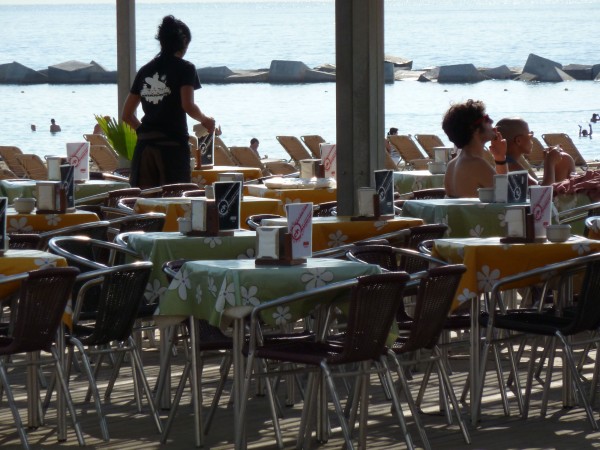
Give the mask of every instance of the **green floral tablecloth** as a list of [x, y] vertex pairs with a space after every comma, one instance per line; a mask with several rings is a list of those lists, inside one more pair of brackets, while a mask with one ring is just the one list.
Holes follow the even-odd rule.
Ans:
[[[402, 216], [421, 218], [426, 224], [439, 223], [447, 224], [449, 228], [447, 237], [483, 237], [506, 236], [506, 229], [505, 214], [507, 203], [481, 203], [479, 199], [467, 198], [455, 199], [407, 200], [402, 207]], [[558, 211], [562, 211], [590, 203], [589, 198], [585, 195], [560, 195], [553, 200]], [[581, 234], [583, 230], [583, 223], [573, 223], [572, 228], [572, 234]]]
[[253, 259], [255, 255], [255, 232], [249, 231], [236, 231], [234, 236], [206, 237], [189, 237], [182, 235], [178, 232], [157, 232], [129, 236], [128, 247], [138, 253], [145, 259], [153, 263], [153, 268], [145, 295], [148, 302], [155, 302], [166, 290], [168, 285], [167, 279], [162, 270], [162, 265], [167, 261], [179, 259], [201, 260], [230, 259]]
[[[306, 291], [332, 283], [354, 278], [358, 276], [380, 273], [380, 266], [326, 258], [309, 258], [306, 264], [294, 266], [255, 266], [254, 260], [193, 261], [186, 263], [161, 297], [158, 314], [162, 316], [191, 316], [208, 320], [212, 325], [220, 326], [223, 313], [227, 308], [239, 306], [253, 306], [298, 292]], [[296, 302], [291, 305], [279, 307], [262, 318], [271, 324], [282, 325], [308, 315], [318, 303], [328, 299], [319, 298], [309, 302]]]
[[[113, 190], [128, 188], [130, 183], [110, 180], [90, 180], [83, 183], [75, 183], [75, 198], [77, 199], [104, 193]], [[13, 202], [15, 198], [24, 197], [35, 197], [36, 186], [36, 182], [31, 180], [16, 181], [0, 180], [0, 190], [1, 196], [7, 196], [9, 203]]]
[[427, 170], [416, 170], [412, 171], [398, 171], [394, 172], [394, 178], [395, 192], [402, 194], [406, 194], [418, 190], [444, 187], [444, 174], [433, 174]]

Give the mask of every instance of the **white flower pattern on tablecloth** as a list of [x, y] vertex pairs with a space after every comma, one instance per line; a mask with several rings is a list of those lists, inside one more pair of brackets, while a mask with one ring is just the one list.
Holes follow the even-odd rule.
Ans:
[[227, 280], [224, 278], [223, 283], [216, 300], [215, 307], [216, 311], [221, 312], [225, 309], [226, 303], [231, 306], [235, 306], [235, 287], [234, 283], [227, 284]]
[[246, 249], [245, 253], [239, 254], [237, 257], [237, 259], [255, 259], [255, 249], [253, 248], [249, 248], [247, 249]]
[[199, 188], [203, 188], [207, 183], [207, 180], [201, 175], [200, 175], [196, 177], [194, 176], [192, 176], [192, 182], [198, 184], [199, 186]]
[[578, 243], [573, 244], [572, 248], [579, 256], [584, 255], [590, 253], [591, 249], [589, 245], [584, 242], [580, 242]]
[[411, 190], [414, 191], [421, 190], [424, 188], [423, 185], [423, 180], [419, 177], [415, 177], [413, 182]]
[[245, 286], [241, 286], [240, 291], [243, 306], [244, 305], [248, 305], [257, 306], [260, 304], [260, 300], [256, 296], [258, 292], [258, 286], [251, 286], [247, 289]]
[[217, 294], [217, 288], [216, 286], [214, 277], [210, 276], [208, 278], [208, 289], [215, 298]]
[[448, 228], [445, 234], [445, 237], [451, 236], [452, 230], [449, 223], [448, 219], [448, 215], [446, 215], [440, 219], [439, 222], [448, 226]]
[[189, 271], [181, 269], [175, 276], [168, 288], [170, 290], [177, 290], [179, 297], [183, 300], [187, 300], [187, 290], [191, 288], [191, 283], [189, 279]]
[[494, 283], [498, 281], [500, 277], [500, 269], [492, 269], [487, 265], [483, 265], [480, 271], [477, 272], [478, 288], [479, 291], [490, 291]]
[[476, 293], [471, 291], [467, 288], [465, 288], [457, 297], [458, 301], [461, 303], [476, 298], [477, 294]]
[[327, 244], [329, 248], [339, 247], [340, 246], [345, 244], [348, 239], [348, 236], [344, 235], [342, 231], [343, 230], [337, 230], [333, 233], [329, 234], [328, 238], [330, 239]]
[[182, 203], [184, 204], [179, 204], [179, 205], [182, 210], [184, 215], [182, 216], [185, 218], [191, 218], [191, 203]]
[[308, 290], [327, 285], [327, 283], [333, 280], [334, 276], [332, 272], [322, 268], [316, 268], [314, 269], [309, 269], [301, 275], [301, 280], [305, 285], [305, 290]]
[[47, 223], [50, 226], [56, 226], [60, 223], [61, 219], [61, 217], [57, 214], [49, 214], [45, 216]]
[[144, 297], [149, 301], [147, 302], [152, 302], [156, 299], [160, 297], [163, 293], [167, 291], [167, 287], [161, 286], [160, 279], [154, 279], [148, 283], [146, 287]]
[[472, 237], [477, 237], [477, 238], [481, 237], [484, 231], [484, 228], [479, 224], [478, 223], [475, 227], [470, 229], [469, 231], [469, 235]]
[[505, 215], [504, 213], [499, 213], [497, 216], [499, 223], [501, 227], [505, 227], [506, 226], [506, 222]]
[[210, 248], [214, 248], [217, 246], [222, 244], [222, 239], [218, 237], [209, 237], [207, 238], [206, 238], [202, 241], [206, 244], [209, 245]]
[[201, 285], [198, 285], [196, 289], [196, 293], [195, 297], [197, 305], [198, 304], [200, 304], [202, 300], [202, 294], [203, 294]]
[[385, 227], [387, 225], [387, 221], [383, 220], [385, 221], [376, 221], [374, 222], [374, 226], [378, 231]]
[[28, 221], [26, 217], [22, 217], [18, 218], [11, 218], [9, 221], [8, 232], [15, 232], [20, 233], [33, 231], [33, 227], [30, 225], [28, 225]]
[[288, 306], [278, 306], [276, 310], [272, 315], [275, 320], [275, 324], [278, 325], [284, 325], [288, 323], [288, 322], [291, 318], [292, 317], [289, 311], [290, 311]]
[[47, 268], [56, 267], [56, 260], [48, 258], [37, 258], [34, 260], [34, 264], [39, 268], [37, 269], [43, 269]]

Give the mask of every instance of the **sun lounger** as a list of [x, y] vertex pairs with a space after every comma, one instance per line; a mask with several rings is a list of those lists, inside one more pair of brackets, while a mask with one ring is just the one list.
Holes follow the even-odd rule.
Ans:
[[7, 168], [0, 168], [0, 180], [2, 180], [18, 179], [18, 178], [14, 172]]
[[19, 178], [27, 176], [23, 168], [16, 158], [17, 155], [24, 154], [18, 147], [14, 146], [0, 146], [0, 156], [3, 160], [9, 170], [10, 169]]
[[433, 159], [426, 156], [420, 151], [417, 145], [409, 135], [390, 135], [388, 138], [389, 142], [395, 147], [408, 168], [418, 170], [427, 169], [427, 163], [433, 161]]
[[530, 154], [524, 157], [529, 161], [530, 165], [536, 168], [542, 168], [543, 166], [545, 154], [544, 150], [544, 146], [539, 140], [539, 139], [534, 136], [532, 138], [532, 150]]
[[220, 145], [215, 140], [214, 151], [214, 164], [218, 166], [236, 166], [240, 165], [238, 161], [234, 158], [229, 149]]
[[551, 147], [558, 145], [562, 148], [562, 150], [570, 155], [575, 160], [575, 165], [580, 167], [585, 171], [589, 166], [600, 167], [600, 162], [590, 162], [586, 161], [577, 148], [570, 137], [566, 134], [562, 133], [551, 133], [549, 134], [543, 134], [542, 137], [546, 144]]
[[250, 147], [237, 146], [233, 146], [229, 148], [229, 149], [233, 157], [239, 162], [241, 166], [246, 167], [253, 167], [261, 169], [263, 176], [267, 176], [272, 174], [267, 170], [265, 165]]
[[305, 145], [311, 152], [314, 158], [321, 159], [320, 144], [327, 142], [319, 135], [302, 135], [301, 138]]
[[307, 150], [299, 139], [294, 136], [276, 136], [278, 141], [289, 155], [294, 164], [299, 168], [299, 161], [306, 159], [314, 159], [313, 155]]
[[42, 159], [38, 156], [34, 154], [22, 154], [16, 156], [17, 160], [22, 167], [27, 177], [34, 180], [48, 180], [48, 172], [47, 168]]
[[119, 165], [119, 161], [118, 156], [116, 152], [110, 148], [104, 145], [90, 145], [90, 157], [93, 162], [100, 172], [113, 172], [118, 169]]
[[416, 134], [415, 139], [424, 150], [429, 158], [435, 159], [435, 153], [433, 149], [436, 147], [444, 147], [445, 145], [441, 139], [437, 135], [431, 134]]
[[114, 150], [112, 146], [106, 137], [102, 134], [83, 134], [84, 139], [92, 145], [103, 145], [108, 147], [109, 148]]

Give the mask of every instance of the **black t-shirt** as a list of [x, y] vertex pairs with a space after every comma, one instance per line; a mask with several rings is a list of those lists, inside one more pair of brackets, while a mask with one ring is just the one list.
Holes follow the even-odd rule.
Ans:
[[194, 64], [174, 56], [169, 55], [157, 57], [141, 68], [137, 74], [130, 92], [141, 96], [141, 103], [144, 113], [138, 132], [162, 132], [168, 137], [180, 141], [187, 141], [188, 137], [187, 121], [186, 114], [181, 105], [181, 98], [180, 87], [185, 86], [193, 86], [194, 90], [201, 88], [200, 83]]

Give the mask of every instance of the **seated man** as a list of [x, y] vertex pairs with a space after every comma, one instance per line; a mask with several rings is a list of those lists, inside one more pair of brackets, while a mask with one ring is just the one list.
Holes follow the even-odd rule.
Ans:
[[[532, 142], [533, 132], [530, 132], [529, 127], [526, 121], [520, 118], [504, 118], [497, 123], [497, 128], [505, 139], [507, 143], [507, 152], [506, 157], [509, 171], [527, 170], [519, 161], [520, 157], [531, 153], [533, 144]], [[544, 164], [544, 174], [541, 185], [551, 185], [552, 183], [561, 181], [570, 177], [570, 174], [575, 172], [575, 164], [573, 158], [568, 154], [560, 150], [560, 146], [545, 149]], [[529, 185], [535, 185], [539, 182], [529, 174]]]
[[[485, 105], [480, 101], [468, 100], [467, 102], [451, 106], [444, 116], [442, 127], [449, 139], [460, 151], [458, 155], [448, 163], [444, 183], [447, 196], [455, 198], [464, 197], [478, 197], [478, 188], [489, 188], [494, 186], [494, 174], [507, 174], [506, 151], [506, 142], [499, 131], [492, 127], [493, 120], [485, 113]], [[485, 159], [485, 143], [491, 141], [490, 151], [496, 162], [495, 170]]]

